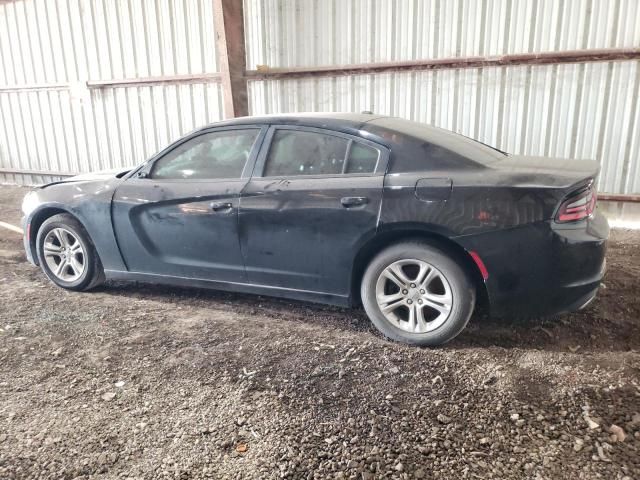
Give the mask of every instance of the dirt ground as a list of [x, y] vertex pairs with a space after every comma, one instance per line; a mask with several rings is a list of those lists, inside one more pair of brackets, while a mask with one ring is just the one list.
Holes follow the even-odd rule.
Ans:
[[[19, 235], [0, 227], [0, 478], [174, 478], [354, 478], [639, 479], [640, 467], [640, 232], [613, 231], [604, 286], [595, 302], [584, 311], [552, 319], [528, 321], [474, 317], [465, 332], [444, 348], [420, 349], [384, 341], [373, 329], [362, 312], [247, 295], [131, 284], [109, 284], [92, 293], [72, 293], [54, 287], [38, 269], [26, 263]], [[0, 220], [18, 225], [20, 201], [27, 189], [4, 186], [0, 188]]]

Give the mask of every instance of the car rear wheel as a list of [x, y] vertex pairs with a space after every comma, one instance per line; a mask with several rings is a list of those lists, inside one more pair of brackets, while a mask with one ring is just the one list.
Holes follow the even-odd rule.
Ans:
[[419, 242], [404, 242], [392, 246], [382, 251], [371, 261], [364, 274], [361, 286], [361, 297], [366, 312], [373, 323], [386, 337], [406, 343], [427, 346], [440, 345], [452, 339], [464, 329], [473, 311], [475, 304], [475, 287], [464, 269], [452, 258], [440, 250], [428, 244]]
[[105, 280], [102, 266], [94, 246], [82, 225], [72, 216], [68, 214], [59, 214], [47, 219], [39, 229], [36, 242], [40, 266], [49, 279], [62, 288], [79, 291], [88, 290], [97, 286]]

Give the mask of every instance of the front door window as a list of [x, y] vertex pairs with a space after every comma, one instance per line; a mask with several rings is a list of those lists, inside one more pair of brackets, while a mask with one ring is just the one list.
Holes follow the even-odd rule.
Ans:
[[208, 133], [195, 137], [180, 145], [155, 162], [151, 175], [152, 179], [213, 179], [240, 178], [255, 141], [259, 133], [259, 129], [246, 129], [244, 130], [230, 130]]

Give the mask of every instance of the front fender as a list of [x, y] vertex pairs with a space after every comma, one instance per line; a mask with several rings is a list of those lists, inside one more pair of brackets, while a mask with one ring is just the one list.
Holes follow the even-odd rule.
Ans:
[[67, 213], [73, 216], [83, 225], [94, 245], [105, 269], [124, 270], [126, 269], [115, 238], [111, 215], [111, 202], [115, 189], [121, 182], [119, 178], [106, 181], [91, 181], [56, 184], [46, 188], [34, 190], [28, 194], [23, 202], [23, 225], [25, 233], [25, 250], [30, 261], [37, 264], [36, 241], [38, 230], [44, 221], [54, 215], [61, 213]]

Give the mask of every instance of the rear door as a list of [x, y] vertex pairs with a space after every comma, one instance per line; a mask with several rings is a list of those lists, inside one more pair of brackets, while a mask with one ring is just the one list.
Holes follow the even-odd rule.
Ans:
[[238, 237], [238, 208], [239, 194], [247, 182], [254, 164], [258, 149], [267, 128], [238, 127], [214, 129], [188, 138], [153, 162], [141, 175], [130, 178], [117, 188], [113, 200], [113, 221], [118, 243], [129, 271], [212, 280], [233, 281], [245, 281], [246, 277]]
[[353, 259], [360, 245], [376, 231], [382, 196], [383, 180], [389, 153], [384, 147], [362, 139], [333, 131], [308, 127], [272, 126], [266, 136], [251, 179], [242, 192], [240, 201], [239, 234], [249, 282], [258, 284], [348, 296]]

